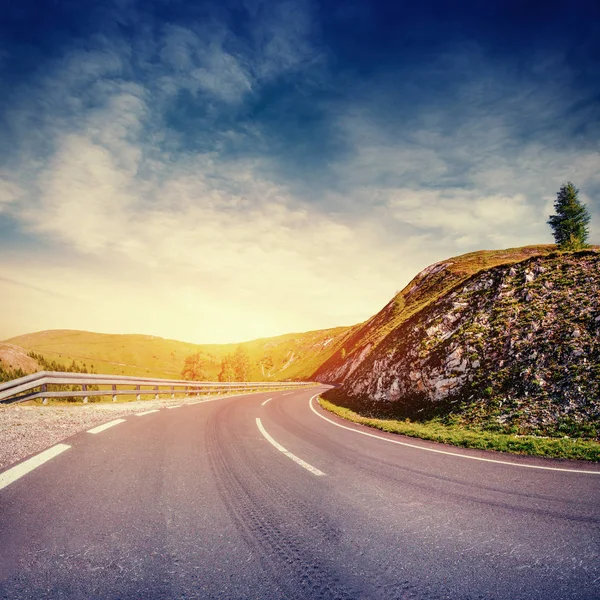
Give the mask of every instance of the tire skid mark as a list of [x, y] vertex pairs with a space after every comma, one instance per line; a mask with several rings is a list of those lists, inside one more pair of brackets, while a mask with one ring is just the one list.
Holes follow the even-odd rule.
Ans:
[[[366, 596], [354, 592], [336, 571], [323, 554], [315, 551], [315, 547], [331, 545], [339, 536], [339, 531], [327, 526], [323, 519], [312, 518], [305, 504], [283, 492], [271, 484], [266, 485], [266, 477], [257, 477], [257, 470], [247, 468], [250, 464], [247, 457], [234, 445], [220, 420], [225, 420], [228, 407], [224, 406], [207, 424], [207, 439], [209, 461], [217, 483], [217, 487], [227, 509], [244, 539], [251, 549], [255, 551], [285, 600], [309, 598], [317, 600], [350, 600]], [[313, 539], [316, 534], [319, 538], [315, 544]]]
[[[377, 564], [377, 571], [373, 572], [374, 577], [369, 583], [369, 589], [351, 596], [353, 599], [402, 600], [442, 600], [443, 597], [430, 590], [427, 584], [418, 587], [407, 580], [398, 581], [398, 575], [395, 571], [396, 566], [387, 562]], [[279, 507], [294, 504], [303, 510], [298, 511], [298, 515], [306, 530], [319, 530], [324, 538], [335, 545], [341, 538], [341, 532], [339, 528], [322, 514], [317, 512], [302, 498], [292, 495], [287, 488], [273, 485], [273, 480], [265, 476], [265, 472], [257, 470], [257, 475], [264, 489], [268, 489], [268, 497], [276, 500]], [[427, 595], [423, 595], [423, 587], [427, 588]], [[470, 600], [470, 598], [461, 598], [455, 600]], [[356, 548], [356, 552], [360, 552], [360, 548]]]

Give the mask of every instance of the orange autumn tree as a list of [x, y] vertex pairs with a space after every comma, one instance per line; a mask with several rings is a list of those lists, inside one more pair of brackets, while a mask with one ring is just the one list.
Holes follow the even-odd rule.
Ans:
[[181, 374], [182, 379], [193, 381], [200, 381], [208, 379], [205, 370], [206, 360], [202, 352], [199, 351], [186, 357]]

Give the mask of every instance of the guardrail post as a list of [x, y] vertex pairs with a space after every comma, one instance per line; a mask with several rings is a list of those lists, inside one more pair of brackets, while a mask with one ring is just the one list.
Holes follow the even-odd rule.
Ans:
[[[47, 393], [47, 384], [42, 384], [42, 389], [41, 391], [45, 393], [46, 391]], [[42, 404], [46, 405], [48, 402], [48, 398], [46, 397], [44, 397], [42, 401]]]
[[[87, 384], [82, 384], [82, 391], [85, 392], [87, 391]], [[86, 395], [83, 399], [83, 403], [88, 403], [88, 396]]]
[[[141, 395], [142, 394], [138, 393], [136, 397], [137, 401], [140, 401], [141, 399]], [[135, 389], [139, 392], [140, 391], [140, 385], [137, 385]]]
[[113, 395], [112, 396], [112, 401], [115, 402], [117, 401], [117, 396], [115, 392], [116, 392], [116, 386], [114, 383], [112, 386]]
[[159, 400], [159, 385], [155, 386], [155, 400]]
[[171, 386], [171, 398], [174, 399], [175, 397], [174, 390], [174, 386]]

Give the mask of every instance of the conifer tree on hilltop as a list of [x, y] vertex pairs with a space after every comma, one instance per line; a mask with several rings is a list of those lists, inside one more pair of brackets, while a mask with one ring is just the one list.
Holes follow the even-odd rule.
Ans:
[[559, 189], [554, 205], [556, 214], [550, 216], [547, 222], [552, 229], [556, 244], [563, 250], [579, 250], [588, 247], [587, 240], [589, 234], [588, 225], [590, 221], [590, 215], [585, 205], [578, 198], [579, 191], [570, 180]]

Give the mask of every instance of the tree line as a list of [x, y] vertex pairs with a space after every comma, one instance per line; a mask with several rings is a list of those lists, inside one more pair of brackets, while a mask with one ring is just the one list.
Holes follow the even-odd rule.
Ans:
[[[234, 352], [227, 354], [221, 358], [220, 367], [217, 377], [219, 382], [240, 382], [249, 381], [251, 373], [251, 360], [247, 350], [239, 344]], [[216, 360], [214, 356], [200, 350], [186, 357], [180, 377], [185, 380], [196, 381], [210, 380], [213, 376]], [[274, 365], [273, 358], [266, 350], [256, 364], [261, 370], [262, 377], [268, 377]]]
[[[250, 370], [250, 359], [247, 352], [242, 346], [238, 346], [235, 351], [222, 357], [218, 380], [222, 382], [239, 381], [248, 381]], [[181, 374], [181, 378], [185, 380], [196, 381], [210, 380], [209, 368], [214, 362], [214, 357], [202, 351], [198, 351], [186, 357]]]

